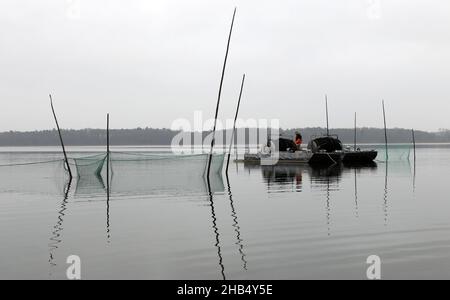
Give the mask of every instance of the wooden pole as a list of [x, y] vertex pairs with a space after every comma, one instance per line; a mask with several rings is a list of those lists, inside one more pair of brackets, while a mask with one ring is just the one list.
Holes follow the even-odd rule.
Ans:
[[106, 160], [107, 166], [107, 183], [108, 197], [109, 195], [109, 175], [110, 151], [110, 147], [109, 130], [109, 112], [107, 115], [107, 157], [106, 155], [107, 162]]
[[107, 115], [107, 125], [106, 129], [107, 145], [107, 154], [106, 158], [107, 168], [107, 205], [106, 218], [106, 222], [107, 230], [106, 228], [108, 241], [109, 244], [110, 234], [110, 174], [109, 176], [110, 170], [110, 149], [109, 128], [109, 112]]
[[63, 140], [62, 137], [61, 131], [59, 125], [54, 108], [51, 94], [49, 94], [50, 102], [52, 111], [57, 128], [61, 145], [63, 151], [64, 157], [68, 172], [69, 172], [70, 179], [71, 181], [73, 177], [71, 169], [69, 163]]
[[232, 133], [229, 148], [227, 160], [226, 170], [226, 174], [228, 174], [229, 165], [231, 153], [232, 146], [234, 139], [236, 128], [236, 124], [238, 116], [243, 90], [245, 79], [245, 74], [243, 74], [240, 90], [237, 106], [235, 115]]
[[354, 149], [356, 152], [357, 146], [357, 115], [355, 111], [354, 124]]
[[109, 146], [110, 148], [109, 143], [109, 112], [107, 115], [107, 154], [109, 155], [110, 150]]
[[327, 129], [326, 133], [327, 131], [327, 136], [329, 136], [329, 123], [328, 110], [328, 106], [327, 95], [325, 95], [326, 113], [326, 123]]
[[231, 38], [236, 12], [236, 7], [234, 10], [231, 24], [228, 38], [227, 45], [224, 62], [223, 65], [221, 77], [219, 88], [218, 97], [216, 107], [214, 123], [212, 140], [211, 141], [211, 145], [208, 163], [207, 174], [208, 178], [210, 174], [210, 172], [213, 153], [213, 150], [215, 142], [215, 135], [217, 123], [218, 114], [219, 110], [221, 96], [223, 83], [226, 67], [227, 60], [229, 51]]
[[386, 156], [386, 160], [387, 162], [389, 158], [388, 149], [388, 144], [387, 127], [386, 120], [385, 107], [384, 100], [382, 100], [383, 116], [384, 122], [384, 126], [385, 142]]
[[416, 160], [416, 147], [415, 132], [413, 128], [412, 131], [412, 140], [413, 144], [414, 156], [414, 163]]
[[413, 128], [412, 131], [412, 137], [413, 143], [414, 155], [413, 168], [414, 166], [413, 181], [413, 191], [415, 191], [416, 181], [416, 149], [415, 132]]

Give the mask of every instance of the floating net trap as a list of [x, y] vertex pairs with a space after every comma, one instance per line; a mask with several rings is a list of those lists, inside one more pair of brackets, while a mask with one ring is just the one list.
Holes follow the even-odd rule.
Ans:
[[[180, 193], [198, 192], [205, 189], [205, 176], [208, 164], [209, 154], [181, 155], [165, 153], [111, 152], [109, 156], [110, 173], [109, 178], [109, 185], [111, 193], [135, 194], [158, 193]], [[68, 180], [68, 175], [66, 163], [59, 153], [42, 155], [29, 153], [25, 155], [4, 155], [3, 160], [0, 156], [0, 190], [14, 192], [26, 192], [62, 193]], [[77, 195], [90, 194], [95, 191], [99, 194], [106, 189], [107, 182], [106, 169], [108, 157], [105, 153], [80, 156], [73, 155], [67, 159], [77, 183]], [[211, 169], [211, 181], [212, 189], [216, 191], [224, 189], [221, 175], [224, 158], [224, 154], [216, 154], [212, 156]], [[2, 165], [2, 161], [8, 163]]]

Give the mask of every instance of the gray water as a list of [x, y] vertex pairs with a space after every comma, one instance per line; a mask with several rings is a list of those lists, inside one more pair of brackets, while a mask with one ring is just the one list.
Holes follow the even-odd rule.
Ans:
[[[417, 162], [407, 160], [361, 167], [334, 166], [328, 169], [313, 169], [307, 166], [262, 167], [233, 163], [230, 167], [229, 176], [215, 177], [212, 189], [204, 180], [188, 177], [171, 182], [172, 174], [186, 172], [171, 165], [159, 175], [144, 176], [130, 168], [127, 174], [112, 179], [109, 200], [106, 191], [106, 181], [102, 178], [74, 180], [69, 187], [60, 163], [53, 163], [0, 168], [0, 279], [65, 279], [68, 255], [78, 255], [81, 259], [81, 274], [83, 279], [366, 279], [367, 256], [378, 255], [381, 259], [381, 274], [383, 279], [450, 279], [450, 203], [448, 193], [448, 176], [450, 172], [450, 149], [446, 147], [422, 147], [417, 150]], [[39, 149], [7, 149], [0, 153], [0, 164], [61, 159], [60, 153]], [[84, 149], [70, 149], [72, 155]]]

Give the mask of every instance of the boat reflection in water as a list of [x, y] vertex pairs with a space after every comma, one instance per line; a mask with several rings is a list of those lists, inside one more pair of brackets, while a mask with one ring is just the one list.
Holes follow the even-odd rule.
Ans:
[[[320, 199], [324, 200], [325, 206], [324, 208], [325, 212], [327, 232], [328, 236], [332, 236], [332, 205], [334, 193], [341, 190], [340, 184], [344, 174], [348, 178], [350, 176], [354, 177], [354, 213], [355, 217], [359, 218], [358, 199], [358, 183], [357, 178], [359, 173], [363, 172], [367, 173], [376, 173], [378, 166], [374, 161], [368, 163], [348, 164], [338, 163], [328, 167], [318, 166], [312, 166], [307, 164], [262, 166], [257, 164], [245, 164], [244, 167], [249, 170], [255, 170], [260, 168], [264, 182], [267, 184], [267, 194], [282, 193], [299, 193], [304, 192], [310, 195], [318, 194]], [[385, 187], [384, 208], [385, 221], [387, 218], [387, 187]]]
[[378, 166], [374, 161], [370, 163], [362, 164], [336, 164], [328, 167], [318, 166], [311, 166], [307, 164], [262, 166], [257, 164], [244, 164], [245, 169], [252, 170], [261, 169], [262, 176], [267, 185], [268, 192], [301, 192], [305, 183], [304, 181], [309, 179], [309, 182], [312, 188], [328, 187], [332, 184], [339, 184], [340, 181], [344, 172], [357, 172], [362, 169], [375, 171]]

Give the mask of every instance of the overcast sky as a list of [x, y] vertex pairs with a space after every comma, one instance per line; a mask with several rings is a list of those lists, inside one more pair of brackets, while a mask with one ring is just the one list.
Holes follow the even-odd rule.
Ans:
[[283, 127], [324, 126], [324, 94], [328, 94], [331, 127], [352, 127], [354, 111], [358, 112], [359, 126], [382, 127], [381, 98], [386, 100], [388, 126], [434, 130], [450, 127], [450, 0], [307, 0], [277, 1], [253, 0], [135, 0], [131, 1], [105, 0], [1, 0], [0, 8], [0, 131], [46, 129], [54, 127], [47, 95], [52, 92], [62, 128], [104, 127], [105, 114], [110, 111], [112, 128], [151, 127], [170, 127], [174, 119], [181, 118], [193, 119], [194, 110], [202, 110], [205, 119], [213, 116], [228, 31], [234, 6], [238, 8], [225, 80], [220, 117], [233, 118], [242, 72], [248, 75], [241, 108], [241, 118], [279, 118]]

